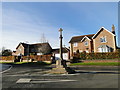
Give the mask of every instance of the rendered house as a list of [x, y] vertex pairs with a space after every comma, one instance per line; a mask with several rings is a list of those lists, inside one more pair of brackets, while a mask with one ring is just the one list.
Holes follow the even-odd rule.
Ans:
[[49, 43], [42, 43], [30, 44], [22, 43], [18, 43], [20, 44], [16, 47], [16, 51], [13, 52], [13, 55], [16, 56], [20, 56], [21, 55], [26, 56], [31, 54], [36, 55], [41, 55], [50, 54], [52, 50], [51, 45], [50, 47]]
[[69, 40], [70, 46], [70, 56], [73, 56], [74, 53], [81, 52], [91, 53], [92, 52], [115, 52], [116, 50], [116, 41], [115, 28], [113, 24], [112, 29], [112, 31], [111, 32], [106, 29], [103, 27], [101, 27], [99, 31], [95, 34], [85, 35], [72, 37], [70, 41]]
[[[69, 60], [70, 58], [70, 50], [68, 48], [64, 47], [62, 48], [63, 54], [63, 59], [65, 60]], [[59, 52], [60, 49], [58, 47], [57, 49], [53, 49], [52, 53], [55, 58], [55, 60], [61, 59], [60, 58], [60, 52], [59, 54], [60, 50]]]

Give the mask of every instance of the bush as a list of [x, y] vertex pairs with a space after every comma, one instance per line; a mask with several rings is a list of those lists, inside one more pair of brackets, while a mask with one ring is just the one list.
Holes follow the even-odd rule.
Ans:
[[79, 58], [73, 57], [74, 58], [70, 60], [70, 63], [75, 63], [79, 62]]
[[75, 60], [76, 58], [79, 59], [84, 60], [88, 60], [89, 58], [89, 60], [102, 59], [119, 59], [120, 57], [120, 52], [111, 52], [107, 53], [80, 53], [76, 55], [74, 55]]

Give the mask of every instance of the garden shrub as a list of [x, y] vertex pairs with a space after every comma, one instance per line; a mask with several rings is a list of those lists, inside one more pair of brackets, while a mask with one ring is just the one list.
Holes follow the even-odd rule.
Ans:
[[99, 59], [97, 60], [102, 59], [107, 59], [105, 60], [110, 59], [120, 59], [120, 52], [115, 52], [101, 53], [86, 53], [82, 52], [84, 53], [80, 53], [76, 55], [74, 55], [74, 58], [77, 58], [83, 60], [92, 60]]

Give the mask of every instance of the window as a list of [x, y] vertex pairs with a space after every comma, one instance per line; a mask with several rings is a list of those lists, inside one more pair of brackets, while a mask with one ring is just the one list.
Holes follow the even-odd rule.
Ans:
[[76, 47], [78, 46], [78, 43], [74, 43], [73, 46]]
[[37, 53], [37, 55], [43, 55], [43, 53]]
[[112, 52], [112, 48], [108, 47], [102, 47], [97, 49], [99, 50], [97, 51], [102, 52]]
[[81, 50], [79, 50], [79, 52], [84, 52]]
[[20, 47], [19, 51], [21, 52], [22, 50]]
[[100, 38], [100, 42], [108, 42], [106, 40], [106, 36]]
[[85, 41], [84, 44], [86, 46], [88, 46], [88, 41]]
[[106, 47], [102, 48], [99, 48], [99, 52], [108, 52]]

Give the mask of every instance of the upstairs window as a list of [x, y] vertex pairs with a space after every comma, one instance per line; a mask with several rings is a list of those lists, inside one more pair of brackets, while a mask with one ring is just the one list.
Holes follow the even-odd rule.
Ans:
[[84, 44], [86, 46], [88, 46], [88, 41], [85, 41]]
[[100, 42], [107, 42], [106, 37], [105, 35], [104, 37], [102, 37], [100, 38]]
[[78, 46], [78, 43], [73, 43], [73, 46], [76, 47]]
[[22, 50], [20, 47], [19, 51], [21, 52]]

